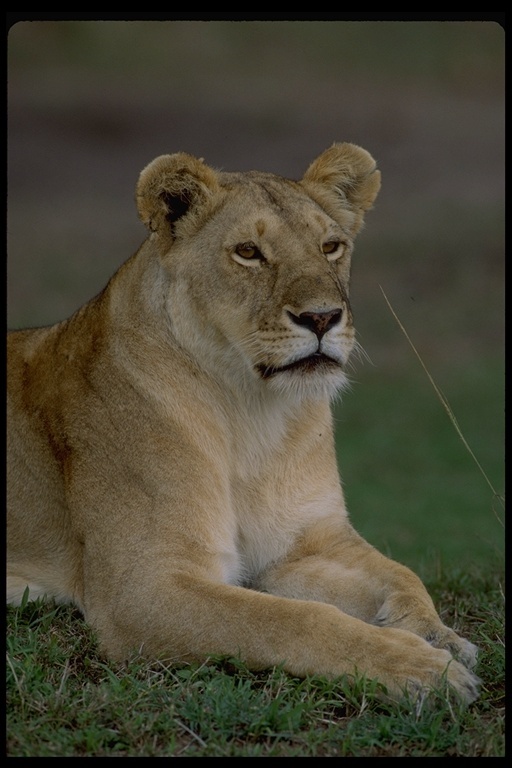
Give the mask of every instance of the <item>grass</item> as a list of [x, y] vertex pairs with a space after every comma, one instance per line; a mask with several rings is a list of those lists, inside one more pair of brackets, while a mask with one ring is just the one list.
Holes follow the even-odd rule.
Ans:
[[68, 607], [55, 607], [39, 602], [8, 609], [7, 660], [7, 755], [13, 757], [143, 756], [147, 757], [252, 756], [415, 756], [491, 757], [504, 755], [504, 679], [503, 594], [499, 575], [479, 577], [452, 574], [428, 585], [445, 620], [455, 624], [481, 648], [478, 672], [483, 680], [482, 697], [468, 709], [460, 709], [453, 703], [438, 698], [417, 704], [389, 705], [379, 700], [369, 680], [348, 688], [343, 680], [330, 682], [322, 678], [296, 679], [278, 669], [254, 674], [235, 659], [213, 659], [204, 665], [174, 666], [137, 660], [126, 666], [105, 663], [97, 653], [94, 636], [78, 613]]
[[484, 476], [455, 429], [450, 417], [433, 392], [430, 383], [412, 358], [409, 363], [405, 354], [398, 372], [367, 366], [337, 410], [337, 444], [348, 507], [355, 527], [380, 550], [410, 566], [424, 578], [435, 578], [439, 568], [454, 564], [459, 568], [491, 570], [499, 569], [504, 557], [504, 510], [503, 361], [494, 359], [445, 368], [437, 379], [450, 404], [462, 434], [485, 472]]
[[[438, 695], [419, 704], [383, 704], [372, 681], [329, 681], [316, 677], [300, 681], [279, 669], [254, 673], [236, 659], [212, 659], [201, 665], [180, 666], [136, 660], [125, 666], [108, 663], [98, 653], [94, 634], [74, 609], [35, 602], [7, 610], [7, 755], [14, 757], [90, 756], [199, 757], [261, 756], [504, 757], [504, 573], [502, 507], [498, 489], [495, 496], [427, 383], [423, 393], [417, 371], [382, 380], [382, 372], [374, 371], [357, 385], [357, 397], [348, 396], [338, 415], [338, 442], [353, 522], [364, 535], [388, 554], [410, 565], [423, 577], [444, 621], [480, 647], [478, 671], [483, 683], [481, 697], [466, 710]], [[472, 400], [464, 401], [462, 374], [452, 373], [447, 379], [465, 442], [472, 443], [468, 435], [479, 435], [479, 459], [494, 487], [501, 489], [502, 446], [497, 434], [501, 428], [499, 408], [493, 410], [489, 392], [499, 379], [499, 365], [485, 365], [486, 375], [472, 377]], [[416, 423], [422, 439], [411, 440], [411, 422]]]
[[[199, 757], [261, 756], [504, 757], [504, 553], [501, 493], [502, 473], [501, 408], [490, 394], [500, 380], [502, 365], [488, 360], [480, 377], [467, 371], [446, 373], [447, 391], [457, 414], [433, 396], [428, 380], [423, 389], [418, 371], [402, 366], [401, 375], [369, 369], [338, 412], [338, 445], [353, 522], [364, 535], [388, 554], [410, 565], [423, 577], [444, 621], [481, 648], [477, 671], [483, 682], [481, 698], [465, 710], [439, 696], [416, 704], [383, 704], [372, 681], [327, 681], [321, 678], [297, 679], [278, 669], [255, 673], [235, 659], [212, 659], [204, 665], [179, 666], [135, 660], [125, 667], [105, 662], [98, 652], [94, 634], [75, 610], [36, 602], [7, 610], [7, 755], [14, 757], [90, 756]], [[478, 436], [478, 463], [467, 449]], [[472, 383], [470, 400], [464, 398], [468, 373]], [[453, 428], [455, 417], [464, 438]]]
[[[199, 757], [261, 756], [504, 757], [504, 599], [502, 507], [497, 498], [497, 515], [493, 514], [489, 488], [440, 404], [428, 393], [407, 399], [411, 381], [403, 378], [384, 388], [387, 397], [397, 402], [396, 415], [385, 398], [386, 420], [361, 423], [362, 413], [375, 413], [384, 386], [378, 373], [363, 380], [355, 409], [342, 407], [340, 447], [350, 445], [348, 498], [354, 500], [356, 526], [371, 540], [421, 573], [444, 621], [480, 647], [478, 673], [483, 682], [481, 698], [466, 710], [440, 696], [418, 703], [383, 704], [372, 681], [328, 681], [321, 678], [297, 679], [278, 669], [254, 673], [236, 659], [211, 659], [203, 665], [170, 665], [136, 659], [128, 665], [107, 664], [98, 652], [94, 635], [76, 610], [33, 601], [7, 611], [7, 755], [14, 757], [90, 756]], [[482, 434], [483, 460], [490, 476], [499, 483], [501, 453], [495, 439], [495, 422], [487, 415], [488, 434]], [[471, 432], [482, 427], [483, 409], [469, 402], [460, 419]], [[406, 445], [398, 438], [413, 417], [422, 421], [423, 439]], [[382, 472], [368, 483], [368, 465], [381, 452]], [[452, 377], [450, 388], [459, 403], [460, 388]], [[473, 394], [487, 404], [489, 398], [477, 388]], [[482, 388], [488, 392], [489, 377], [482, 377]], [[388, 423], [397, 422], [391, 434]], [[475, 423], [466, 417], [479, 415]]]

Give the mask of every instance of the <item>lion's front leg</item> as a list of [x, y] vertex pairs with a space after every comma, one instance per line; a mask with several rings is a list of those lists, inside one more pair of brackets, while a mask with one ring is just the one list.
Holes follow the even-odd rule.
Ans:
[[384, 556], [357, 534], [347, 521], [330, 521], [318, 524], [306, 532], [286, 560], [273, 566], [259, 576], [256, 587], [275, 594], [301, 599], [310, 599], [333, 604], [345, 612], [376, 626], [403, 629], [420, 636], [434, 647], [447, 650], [468, 668], [474, 668], [477, 658], [477, 647], [443, 624], [427, 591], [419, 577], [408, 568]]
[[[136, 579], [142, 579], [141, 587], [134, 589], [137, 582], [128, 577], [113, 603], [89, 614], [99, 633], [102, 649], [113, 658], [122, 659], [137, 651], [145, 656], [177, 660], [203, 660], [212, 655], [240, 656], [251, 668], [262, 669], [281, 664], [291, 674], [302, 676], [314, 674], [335, 677], [346, 676], [350, 679], [363, 675], [384, 685], [388, 697], [399, 701], [405, 694], [414, 697], [427, 695], [433, 690], [446, 693], [453, 690], [462, 702], [471, 703], [478, 695], [479, 680], [475, 675], [453, 659], [446, 650], [433, 648], [417, 635], [398, 629], [381, 629], [349, 616], [331, 605], [317, 601], [293, 600], [215, 581], [191, 563], [188, 568], [171, 571], [167, 558], [160, 562], [152, 555], [150, 568], [137, 569]], [[161, 571], [162, 577], [155, 581], [154, 565]], [[139, 590], [145, 599], [133, 599]]]

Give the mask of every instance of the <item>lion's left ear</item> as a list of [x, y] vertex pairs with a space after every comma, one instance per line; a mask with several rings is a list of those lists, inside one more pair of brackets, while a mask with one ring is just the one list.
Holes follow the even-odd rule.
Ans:
[[139, 215], [144, 224], [153, 232], [158, 234], [163, 246], [172, 243], [174, 226], [178, 220], [187, 217], [197, 219], [201, 210], [208, 207], [207, 204], [219, 189], [216, 172], [199, 159], [186, 153], [157, 156], [140, 174], [136, 189], [136, 199]]
[[329, 213], [335, 216], [340, 207], [351, 210], [356, 216], [354, 234], [359, 230], [365, 212], [371, 208], [380, 189], [381, 175], [372, 156], [365, 150], [358, 146], [350, 143], [335, 143], [311, 163], [302, 180], [302, 184], [316, 196]]

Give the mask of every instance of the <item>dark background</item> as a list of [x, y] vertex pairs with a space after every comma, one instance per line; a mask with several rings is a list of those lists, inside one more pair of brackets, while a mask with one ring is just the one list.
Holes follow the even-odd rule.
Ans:
[[334, 141], [353, 141], [371, 151], [383, 173], [383, 189], [356, 247], [352, 292], [361, 334], [370, 321], [376, 325], [361, 341], [377, 359], [397, 334], [378, 286], [382, 286], [415, 339], [434, 356], [501, 354], [503, 335], [504, 197], [504, 30], [494, 22], [234, 22], [227, 21], [97, 22], [20, 22], [11, 29], [8, 39], [8, 207], [9, 325], [53, 322], [66, 316], [102, 287], [109, 276], [138, 246], [146, 234], [137, 219], [132, 193], [140, 170], [156, 155], [181, 150], [204, 157], [207, 163], [229, 170], [261, 169], [300, 178], [310, 161]]

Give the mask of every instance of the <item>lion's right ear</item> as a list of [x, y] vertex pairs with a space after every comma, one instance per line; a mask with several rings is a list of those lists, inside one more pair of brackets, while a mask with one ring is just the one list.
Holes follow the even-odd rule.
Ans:
[[177, 153], [170, 155], [162, 155], [153, 160], [140, 174], [136, 189], [136, 199], [139, 215], [142, 221], [150, 230], [159, 234], [164, 239], [172, 235], [173, 227], [178, 220], [189, 214], [193, 217], [219, 188], [216, 172], [199, 159], [186, 153]]

